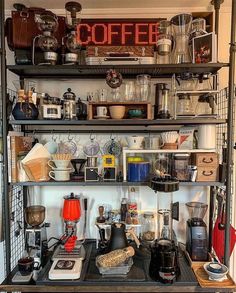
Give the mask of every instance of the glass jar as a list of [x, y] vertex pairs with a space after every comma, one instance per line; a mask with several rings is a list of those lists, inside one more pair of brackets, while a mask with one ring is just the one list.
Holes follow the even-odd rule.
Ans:
[[154, 213], [152, 212], [146, 212], [143, 214], [143, 218], [142, 235], [142, 240], [147, 241], [153, 241], [155, 238], [155, 220]]
[[177, 115], [180, 116], [185, 116], [194, 115], [193, 111], [191, 98], [189, 94], [178, 94], [177, 109]]
[[151, 76], [149, 75], [138, 75], [136, 79], [136, 93], [139, 101], [143, 101], [145, 102], [149, 101], [150, 96], [151, 82]]
[[174, 162], [173, 175], [180, 181], [189, 181], [189, 163], [190, 155], [188, 154], [175, 154], [174, 157]]

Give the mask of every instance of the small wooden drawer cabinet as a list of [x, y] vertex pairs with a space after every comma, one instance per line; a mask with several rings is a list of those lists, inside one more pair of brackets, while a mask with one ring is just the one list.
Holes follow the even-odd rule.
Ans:
[[196, 181], [200, 182], [207, 181], [218, 181], [219, 175], [219, 161], [218, 154], [216, 153], [195, 153], [197, 154], [192, 154], [192, 165], [198, 166], [197, 167], [197, 174]]

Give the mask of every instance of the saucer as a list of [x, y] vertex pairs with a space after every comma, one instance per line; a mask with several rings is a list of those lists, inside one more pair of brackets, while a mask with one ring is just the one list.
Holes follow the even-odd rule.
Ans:
[[96, 119], [101, 119], [99, 120], [103, 119], [107, 119], [111, 117], [109, 116], [105, 116], [107, 115], [101, 116], [97, 116], [97, 115], [93, 117]]
[[70, 171], [73, 169], [71, 168], [60, 168], [52, 167], [50, 168], [54, 171]]

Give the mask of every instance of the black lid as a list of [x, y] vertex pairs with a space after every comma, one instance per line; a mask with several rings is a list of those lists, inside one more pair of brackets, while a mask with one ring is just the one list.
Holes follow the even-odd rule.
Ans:
[[154, 177], [151, 179], [150, 186], [155, 192], [159, 191], [160, 192], [174, 192], [179, 190], [179, 181], [174, 177], [168, 176], [164, 176], [166, 177]]

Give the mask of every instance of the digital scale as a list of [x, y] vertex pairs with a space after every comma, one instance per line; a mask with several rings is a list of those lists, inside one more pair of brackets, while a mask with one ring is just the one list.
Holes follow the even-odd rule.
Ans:
[[84, 258], [85, 260], [86, 252], [83, 246], [83, 245], [78, 243], [75, 247], [72, 252], [66, 252], [63, 245], [57, 247], [52, 257], [53, 263], [49, 272], [49, 276], [48, 276], [50, 280], [68, 280], [68, 279], [72, 280], [79, 279], [81, 274], [83, 262]]

